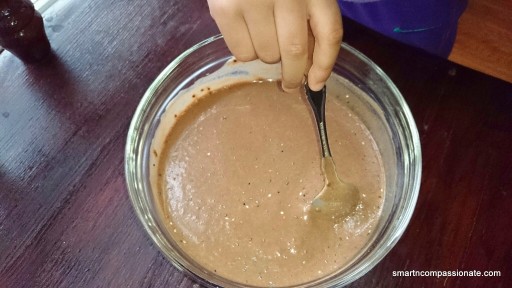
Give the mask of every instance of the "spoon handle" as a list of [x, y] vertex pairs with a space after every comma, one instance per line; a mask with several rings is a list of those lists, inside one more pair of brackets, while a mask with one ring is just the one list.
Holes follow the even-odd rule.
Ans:
[[321, 144], [322, 152], [322, 157], [331, 157], [331, 154], [328, 141], [326, 125], [325, 116], [326, 89], [326, 85], [320, 91], [314, 91], [310, 89], [308, 84], [306, 82], [305, 87], [306, 95], [314, 114]]

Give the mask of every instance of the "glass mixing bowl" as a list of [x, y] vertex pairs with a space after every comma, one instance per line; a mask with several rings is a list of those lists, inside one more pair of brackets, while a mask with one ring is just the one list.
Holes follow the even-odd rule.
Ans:
[[[327, 84], [329, 91], [335, 91], [337, 85], [348, 86], [353, 95], [349, 107], [364, 123], [373, 136], [382, 156], [385, 173], [385, 198], [381, 217], [371, 239], [360, 253], [346, 266], [335, 273], [299, 286], [304, 287], [341, 287], [361, 277], [376, 265], [392, 248], [402, 235], [411, 217], [417, 200], [421, 174], [421, 152], [418, 132], [410, 111], [399, 91], [383, 71], [369, 59], [347, 44], [343, 44], [333, 71], [333, 75]], [[145, 229], [161, 252], [179, 269], [207, 287], [251, 287], [225, 279], [203, 268], [181, 250], [169, 234], [164, 223], [159, 198], [150, 180], [153, 167], [151, 158], [152, 143], [159, 125], [165, 122], [160, 120], [166, 109], [184, 109], [187, 103], [180, 100], [183, 91], [194, 89], [209, 82], [215, 82], [219, 77], [237, 80], [254, 77], [255, 78], [275, 79], [280, 73], [279, 65], [257, 65], [260, 69], [253, 69], [253, 65], [240, 65], [241, 69], [231, 70], [226, 73], [216, 74], [232, 57], [221, 36], [214, 36], [190, 48], [177, 58], [159, 75], [146, 92], [136, 111], [129, 130], [125, 155], [125, 169], [130, 197], [135, 210]]]

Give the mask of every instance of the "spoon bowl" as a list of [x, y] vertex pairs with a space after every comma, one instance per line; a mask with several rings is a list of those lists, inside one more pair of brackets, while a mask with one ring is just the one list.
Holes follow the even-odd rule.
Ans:
[[312, 202], [311, 207], [314, 211], [322, 213], [333, 220], [343, 219], [355, 211], [360, 199], [360, 193], [356, 186], [341, 180], [337, 175], [335, 165], [332, 157], [324, 157], [322, 160], [322, 168], [324, 176], [325, 184], [320, 193], [316, 196]]

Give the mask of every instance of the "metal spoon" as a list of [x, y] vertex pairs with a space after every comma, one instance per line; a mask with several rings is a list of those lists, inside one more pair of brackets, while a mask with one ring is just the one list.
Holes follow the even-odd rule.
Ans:
[[325, 182], [324, 186], [321, 192], [316, 196], [312, 202], [311, 207], [315, 211], [322, 213], [331, 218], [337, 220], [344, 218], [354, 212], [360, 198], [360, 194], [357, 188], [352, 184], [344, 182], [338, 177], [333, 159], [330, 151], [327, 134], [325, 115], [326, 88], [325, 86], [319, 91], [312, 91], [306, 82], [305, 87], [306, 95], [314, 114], [320, 139], [322, 156], [322, 166]]

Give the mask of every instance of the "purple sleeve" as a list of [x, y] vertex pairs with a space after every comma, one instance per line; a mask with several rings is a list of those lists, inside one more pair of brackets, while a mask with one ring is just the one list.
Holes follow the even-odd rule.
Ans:
[[409, 45], [423, 49], [433, 54], [443, 57], [447, 57], [451, 50], [456, 37], [458, 19], [467, 5], [467, 0], [338, 0], [343, 16], [350, 18], [380, 33]]

